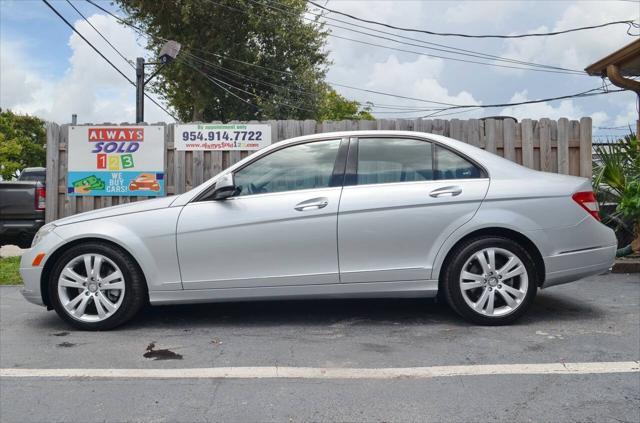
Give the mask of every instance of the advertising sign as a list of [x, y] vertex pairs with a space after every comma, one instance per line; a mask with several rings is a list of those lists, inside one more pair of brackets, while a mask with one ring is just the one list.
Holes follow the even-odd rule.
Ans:
[[176, 150], [197, 151], [220, 151], [243, 150], [258, 150], [271, 144], [271, 127], [267, 124], [198, 124], [176, 125], [174, 133], [174, 143]]
[[163, 196], [165, 191], [164, 180], [164, 126], [69, 126], [67, 191], [69, 195], [102, 196]]

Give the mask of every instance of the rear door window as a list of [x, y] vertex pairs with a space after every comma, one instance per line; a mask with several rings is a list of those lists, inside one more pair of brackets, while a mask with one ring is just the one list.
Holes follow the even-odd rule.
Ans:
[[360, 138], [358, 144], [357, 185], [405, 182], [428, 181], [433, 179], [433, 155], [432, 151], [433, 145], [429, 142], [415, 139], [393, 138]]

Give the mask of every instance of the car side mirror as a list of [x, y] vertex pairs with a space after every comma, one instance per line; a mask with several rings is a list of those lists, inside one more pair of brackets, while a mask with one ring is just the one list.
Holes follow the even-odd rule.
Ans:
[[216, 181], [215, 188], [211, 198], [214, 200], [223, 200], [234, 195], [236, 193], [237, 189], [234, 183], [234, 177], [232, 173], [228, 173]]

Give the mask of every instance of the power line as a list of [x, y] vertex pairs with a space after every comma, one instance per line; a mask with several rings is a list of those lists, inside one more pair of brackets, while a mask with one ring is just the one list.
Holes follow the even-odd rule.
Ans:
[[[450, 103], [446, 103], [428, 100], [396, 94], [387, 93], [379, 91], [367, 89], [351, 86], [346, 84], [342, 84], [331, 81], [326, 81], [331, 85], [363, 92], [416, 101], [434, 104], [438, 104], [450, 106], [457, 106]], [[189, 47], [191, 50], [200, 52], [205, 54], [243, 64], [249, 66], [263, 69], [282, 74], [295, 76], [292, 72], [280, 70], [253, 63], [201, 49], [194, 47]], [[149, 37], [161, 40], [162, 41], [166, 41], [167, 39], [149, 34], [140, 28], [119, 17], [96, 3], [92, 0], [85, 0], [110, 15], [122, 23], [135, 29], [140, 33]]]
[[[523, 70], [527, 70], [540, 71], [554, 73], [562, 73], [580, 75], [585, 75], [580, 71], [547, 65], [542, 65], [530, 62], [519, 61], [514, 59], [499, 58], [499, 56], [487, 55], [487, 58], [514, 63], [520, 63], [524, 65], [535, 66], [550, 69], [535, 69], [502, 65], [491, 63], [472, 61], [429, 54], [396, 48], [349, 38], [331, 34], [330, 36], [373, 46], [421, 55], [449, 60], [499, 67]], [[167, 39], [149, 34], [140, 28], [119, 17], [91, 0], [85, 0], [116, 19], [122, 23], [133, 28], [142, 34], [167, 42]], [[245, 11], [210, 0], [208, 1], [225, 8], [243, 13], [247, 13]], [[219, 57], [228, 57], [209, 52], [204, 50], [191, 47], [192, 50], [199, 51]], [[379, 37], [403, 44], [402, 42], [385, 37]], [[417, 41], [428, 44], [438, 45], [440, 44], [417, 40]], [[241, 62], [246, 64], [258, 66], [259, 65], [252, 64], [229, 58], [229, 59]], [[453, 54], [461, 54], [454, 51], [443, 50]], [[471, 52], [468, 50], [456, 49], [465, 52]], [[417, 47], [424, 48], [428, 47], [418, 45]], [[365, 33], [366, 35], [375, 36], [375, 35]], [[278, 71], [282, 73], [288, 73], [290, 72]], [[476, 55], [472, 57], [483, 57]], [[363, 32], [351, 30], [357, 32]]]
[[[507, 107], [524, 105], [540, 103], [544, 102], [561, 100], [565, 99], [587, 97], [624, 91], [623, 89], [607, 91], [600, 91], [602, 88], [596, 88], [579, 93], [536, 100], [529, 100], [520, 102], [508, 103], [482, 105], [470, 105], [464, 106], [462, 105], [449, 107], [442, 110], [451, 110], [463, 108], [486, 108]], [[427, 115], [425, 117], [429, 117], [432, 115]]]
[[[442, 105], [449, 106], [444, 108], [436, 109], [421, 109], [417, 108], [413, 111], [421, 111], [434, 110], [443, 111], [458, 108], [480, 108], [501, 107], [505, 107], [537, 103], [565, 99], [609, 93], [624, 91], [622, 90], [614, 90], [606, 92], [595, 92], [601, 90], [600, 87], [574, 94], [571, 94], [557, 97], [553, 97], [537, 100], [531, 100], [522, 102], [506, 103], [483, 105], [464, 105], [441, 102], [394, 94], [391, 94], [379, 91], [359, 88], [343, 84], [330, 83], [333, 85], [381, 95], [386, 95], [410, 100]], [[206, 64], [211, 63], [192, 54], [191, 56], [201, 60]], [[214, 64], [214, 67], [225, 69], [223, 66]], [[252, 78], [254, 80], [259, 81], [258, 79]]]
[[135, 67], [130, 60], [121, 53], [102, 33], [89, 21], [85, 15], [81, 13], [79, 9], [76, 8], [70, 0], [66, 0], [67, 2], [94, 30], [114, 51], [128, 64], [135, 70]]
[[[116, 66], [103, 54], [90, 42], [63, 16], [46, 0], [42, 0], [57, 16], [79, 36], [99, 55], [113, 68], [132, 85], [135, 86], [135, 83], [130, 79]], [[147, 94], [145, 93], [146, 97], [166, 113], [177, 121], [178, 119], [172, 114]]]
[[[586, 76], [585, 73], [572, 70], [568, 71], [533, 67], [524, 67], [504, 65], [494, 63], [477, 61], [432, 54], [374, 43], [329, 33], [328, 36], [339, 39], [347, 40], [353, 42], [371, 46], [381, 48], [418, 55], [473, 64], [521, 70], [525, 70], [552, 73], [556, 73]], [[374, 37], [383, 39], [402, 44], [415, 46], [422, 48], [448, 52], [452, 54], [463, 54], [456, 52], [413, 44], [395, 40], [391, 38], [374, 35], [343, 27], [339, 27], [347, 30], [360, 33]], [[208, 2], [230, 10], [233, 10], [241, 13], [248, 14], [247, 11], [230, 6], [211, 0], [207, 0]], [[465, 54], [465, 56], [482, 57], [477, 55]]]
[[[224, 73], [230, 74], [246, 80], [270, 87], [282, 89], [290, 92], [299, 93], [313, 99], [318, 99], [317, 93], [313, 93], [308, 91], [292, 88], [268, 82], [255, 78], [247, 76], [242, 73], [238, 72], [217, 64], [215, 64], [185, 51], [184, 54], [201, 64], [208, 66]], [[423, 111], [430, 109], [419, 108], [416, 106], [394, 105], [383, 104], [375, 102], [365, 102], [375, 108], [403, 110], [401, 113]], [[439, 103], [437, 104], [450, 105], [455, 105], [450, 103]], [[376, 112], [379, 113], [393, 113], [391, 112]]]
[[489, 66], [521, 70], [525, 70], [552, 73], [583, 76], [587, 74], [573, 72], [569, 72], [549, 69], [537, 68], [529, 68], [497, 64], [449, 57], [425, 53], [383, 45], [341, 36], [333, 34], [328, 34], [335, 38], [346, 40], [366, 45], [392, 50], [424, 56], [467, 63], [484, 65]]
[[[328, 82], [329, 84], [341, 87], [346, 88], [372, 93], [410, 100], [418, 101], [427, 103], [434, 104], [449, 106], [455, 106], [455, 104], [443, 102], [434, 101], [411, 97], [395, 94], [384, 93], [384, 92], [367, 89], [364, 89], [348, 85], [331, 82]], [[202, 63], [219, 69], [223, 69], [227, 71], [230, 71], [229, 69], [219, 65], [213, 63], [194, 55], [190, 53], [185, 53], [190, 57], [194, 58]], [[253, 77], [249, 79], [259, 81]], [[242, 62], [250, 65], [254, 65], [246, 62]], [[299, 90], [294, 91], [304, 92], [305, 91]], [[242, 76], [244, 78], [248, 78], [250, 77]], [[286, 87], [280, 86], [285, 89], [287, 89]], [[237, 74], [239, 72], [232, 71]], [[269, 84], [272, 85], [277, 85], [275, 84]]]
[[[334, 27], [374, 37], [391, 40], [398, 43], [413, 46], [456, 54], [495, 60], [510, 63], [520, 64], [529, 66], [568, 71], [583, 74], [583, 70], [578, 70], [549, 65], [542, 64], [505, 57], [480, 52], [432, 42], [405, 36], [382, 30], [377, 29], [351, 22], [327, 16], [321, 13], [317, 14], [307, 11], [310, 15], [337, 22], [344, 23], [351, 26], [368, 30], [373, 32], [392, 36], [398, 38], [417, 42], [426, 45], [441, 47], [441, 48], [428, 47], [404, 42], [349, 28], [325, 22], [327, 26]], [[291, 14], [292, 13], [273, 6], [274, 0], [267, 0], [272, 6], [268, 6], [256, 0], [248, 0], [254, 3], [285, 13]], [[280, 5], [282, 7], [287, 7], [292, 10], [290, 6]], [[314, 21], [315, 20], [306, 18], [308, 20]]]
[[254, 77], [250, 77], [240, 72], [230, 69], [218, 64], [211, 62], [185, 51], [184, 54], [200, 63], [205, 65], [222, 71], [228, 73], [232, 74], [241, 78], [275, 88], [279, 88], [298, 93], [306, 94], [315, 98], [317, 98], [317, 94], [307, 91], [289, 87], [287, 87], [269, 82], [263, 81]]
[[209, 78], [209, 76], [205, 73], [193, 66], [192, 66], [195, 70], [199, 72], [205, 76], [205, 78], [209, 80], [225, 92], [253, 107], [260, 111], [260, 107], [252, 103], [245, 99], [241, 98], [241, 97], [225, 88], [214, 80]]
[[[622, 90], [616, 90], [605, 92], [593, 92], [601, 89], [599, 88], [593, 89], [580, 93], [556, 97], [512, 103], [507, 103], [484, 105], [456, 105], [449, 103], [440, 102], [378, 91], [351, 86], [328, 81], [329, 84], [336, 86], [359, 91], [405, 99], [433, 104], [437, 104], [449, 106], [438, 110], [436, 113], [440, 113], [444, 111], [463, 108], [482, 108], [505, 107], [539, 103], [549, 101], [598, 95], [614, 92], [624, 91]], [[192, 47], [191, 50], [202, 52], [206, 54], [251, 66], [284, 74], [296, 76], [292, 72], [280, 70], [249, 62], [223, 55]], [[142, 33], [150, 37], [165, 40], [161, 37], [157, 37], [150, 34], [120, 18], [95, 3], [91, 0], [85, 0], [109, 14], [124, 24], [132, 27]], [[193, 57], [198, 57], [192, 54]], [[200, 70], [196, 68], [200, 73]]]
[[[224, 84], [229, 87], [257, 98], [263, 98], [259, 96], [259, 95], [235, 86], [229, 83], [214, 77], [199, 69], [191, 63], [187, 61], [183, 60], [182, 62], [186, 64], [200, 73], [204, 76], [209, 80], [219, 86], [218, 83]], [[275, 104], [284, 106], [300, 110], [311, 112], [316, 112], [313, 110], [309, 109], [282, 102], [274, 102]], [[237, 95], [233, 94], [237, 98], [247, 102]]]
[[[149, 36], [146, 32], [139, 27], [127, 21], [116, 15], [107, 9], [94, 2], [93, 0], [85, 0], [90, 4], [111, 16], [123, 24], [124, 24], [136, 30], [140, 33]], [[161, 40], [168, 41], [168, 39], [167, 39], [163, 39]], [[156, 37], [159, 38], [161, 37]]]
[[116, 66], [105, 56], [92, 44], [78, 31], [75, 28], [69, 21], [65, 18], [46, 0], [42, 0], [54, 13], [82, 39], [99, 55], [108, 63], [123, 77], [130, 83], [133, 85], [135, 85], [133, 81], [130, 79]]
[[596, 129], [609, 130], [628, 130], [632, 125], [630, 122], [627, 126], [623, 125], [614, 127], [595, 127]]
[[511, 35], [477, 35], [458, 33], [446, 33], [420, 29], [409, 28], [396, 26], [382, 22], [362, 18], [343, 12], [325, 7], [311, 0], [307, 0], [307, 2], [319, 8], [329, 12], [347, 17], [358, 21], [390, 28], [403, 31], [421, 33], [440, 36], [452, 36], [468, 38], [493, 38], [508, 39], [532, 37], [551, 36], [592, 29], [600, 28], [615, 25], [624, 24], [629, 25], [629, 31], [632, 26], [637, 28], [639, 26], [632, 20], [622, 20], [603, 23], [603, 24], [579, 27], [558, 31], [542, 33], [534, 33]]
[[[613, 92], [618, 92], [624, 90], [616, 90], [605, 92], [601, 91], [601, 88], [596, 88], [578, 93], [535, 100], [531, 100], [520, 102], [504, 103], [481, 105], [483, 104], [467, 105], [451, 105], [451, 103], [443, 103], [450, 105], [450, 107], [426, 109], [424, 108], [417, 108], [405, 111], [387, 112], [374, 112], [377, 113], [394, 113], [398, 114], [403, 113], [412, 113], [436, 110], [432, 115], [440, 114], [445, 111], [457, 109], [477, 109], [503, 107], [508, 107], [522, 105], [532, 104], [550, 101], [555, 101], [564, 99], [584, 97], [605, 94]], [[257, 96], [255, 94], [238, 88], [228, 83], [226, 84], [230, 86], [251, 95]], [[219, 83], [224, 81], [216, 79]], [[422, 100], [413, 98], [413, 100]]]

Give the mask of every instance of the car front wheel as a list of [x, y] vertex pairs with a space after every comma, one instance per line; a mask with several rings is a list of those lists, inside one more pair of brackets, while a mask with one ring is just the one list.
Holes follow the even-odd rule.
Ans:
[[537, 290], [538, 278], [533, 261], [528, 251], [512, 240], [500, 237], [488, 237], [470, 240], [457, 247], [450, 262], [445, 270], [442, 286], [446, 298], [451, 307], [464, 318], [474, 323], [488, 325], [501, 325], [513, 322], [525, 313], [532, 303]]
[[72, 247], [58, 258], [51, 273], [49, 292], [54, 308], [59, 316], [78, 329], [87, 330], [105, 330], [113, 328], [129, 320], [143, 306], [145, 297], [144, 280], [136, 263], [125, 253], [119, 249], [103, 243], [93, 242]]

